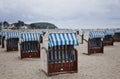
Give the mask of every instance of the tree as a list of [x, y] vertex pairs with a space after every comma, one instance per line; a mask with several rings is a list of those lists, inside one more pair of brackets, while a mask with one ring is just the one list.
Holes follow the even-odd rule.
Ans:
[[24, 22], [19, 20], [18, 22], [18, 26], [24, 26]]
[[38, 23], [34, 23], [30, 24], [31, 28], [34, 29], [56, 29], [57, 28], [54, 24], [45, 22], [40, 22]]
[[19, 20], [17, 23], [13, 23], [18, 30], [20, 27], [25, 25], [24, 22]]

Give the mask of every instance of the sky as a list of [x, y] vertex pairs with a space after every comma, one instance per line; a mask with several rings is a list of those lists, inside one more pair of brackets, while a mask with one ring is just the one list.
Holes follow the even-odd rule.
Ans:
[[4, 21], [8, 21], [9, 23], [13, 23], [19, 21], [17, 20], [21, 20], [25, 22], [25, 23], [42, 22], [47, 22], [52, 23], [59, 27], [60, 28], [80, 29], [83, 28], [120, 28], [120, 0], [0, 0], [0, 22]]

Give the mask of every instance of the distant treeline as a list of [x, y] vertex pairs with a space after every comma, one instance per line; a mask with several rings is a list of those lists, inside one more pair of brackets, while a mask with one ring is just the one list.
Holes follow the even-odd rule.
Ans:
[[51, 23], [45, 22], [41, 22], [35, 23], [27, 24], [22, 21], [19, 20], [18, 22], [10, 24], [6, 21], [2, 22], [0, 22], [0, 28], [5, 28], [12, 27], [14, 29], [18, 29], [24, 26], [28, 28], [29, 29], [57, 29], [58, 27]]
[[31, 28], [34, 29], [54, 29], [59, 28], [53, 24], [45, 22], [40, 22], [38, 23], [34, 23], [30, 24]]

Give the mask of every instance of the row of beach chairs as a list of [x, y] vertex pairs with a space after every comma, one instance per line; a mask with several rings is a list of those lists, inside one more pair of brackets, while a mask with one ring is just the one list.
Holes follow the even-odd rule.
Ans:
[[[48, 31], [48, 30], [43, 32], [38, 30], [37, 31], [38, 32], [25, 32], [17, 31], [19, 32], [9, 31], [1, 31], [0, 38], [1, 36], [1, 44], [3, 48], [6, 47], [7, 51], [16, 51], [20, 50], [21, 58], [21, 59], [26, 58], [41, 58], [42, 69], [46, 74], [50, 76], [51, 75], [63, 73], [71, 73], [78, 72], [78, 51], [75, 47], [79, 45], [79, 48], [80, 52], [81, 52], [88, 55], [95, 53], [104, 53], [104, 46], [109, 45], [113, 45], [114, 42], [120, 42], [120, 31], [118, 30], [116, 30], [116, 32], [112, 30], [86, 30], [81, 30], [76, 32], [76, 30], [60, 30], [54, 31], [56, 30]], [[9, 35], [10, 34], [12, 35]]]

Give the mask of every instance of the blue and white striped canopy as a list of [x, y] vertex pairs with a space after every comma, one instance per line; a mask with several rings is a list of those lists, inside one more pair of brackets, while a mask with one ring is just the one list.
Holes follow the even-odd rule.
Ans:
[[5, 32], [1, 32], [2, 37], [3, 36], [6, 36], [7, 33]]
[[114, 35], [114, 31], [112, 30], [105, 30], [104, 33], [106, 35]]
[[7, 32], [7, 38], [19, 38], [19, 32]]
[[41, 33], [22, 33], [21, 36], [21, 40], [22, 42], [29, 41], [39, 41], [40, 39]]
[[103, 38], [104, 36], [104, 32], [102, 31], [92, 31], [89, 33], [89, 37], [90, 39], [97, 38]]
[[76, 33], [50, 33], [49, 36], [49, 44], [48, 42], [49, 46], [50, 47], [61, 45], [78, 45], [78, 40], [76, 36]]

